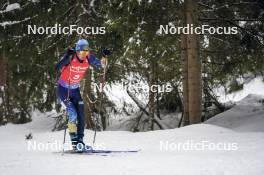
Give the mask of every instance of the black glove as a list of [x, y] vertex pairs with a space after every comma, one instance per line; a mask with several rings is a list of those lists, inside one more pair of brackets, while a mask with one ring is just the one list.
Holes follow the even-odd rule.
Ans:
[[102, 52], [104, 57], [107, 56], [111, 55], [111, 51], [109, 49], [105, 48], [102, 50]]
[[75, 53], [75, 49], [73, 48], [68, 48], [67, 53], [67, 54], [71, 55], [71, 54]]

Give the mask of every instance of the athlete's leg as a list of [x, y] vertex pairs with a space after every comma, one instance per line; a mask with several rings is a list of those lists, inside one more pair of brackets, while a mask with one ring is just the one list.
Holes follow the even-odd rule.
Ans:
[[67, 88], [63, 87], [60, 85], [58, 85], [58, 89], [57, 94], [59, 98], [64, 104], [66, 106], [66, 110], [68, 115], [68, 128], [72, 143], [73, 143], [73, 147], [77, 142], [78, 138], [77, 133], [77, 111], [75, 106], [73, 102], [72, 93], [70, 89], [70, 93]]
[[83, 140], [84, 135], [85, 121], [84, 107], [84, 103], [80, 93], [79, 88], [75, 90], [74, 89], [73, 101], [77, 114], [77, 132], [78, 140], [82, 142]]

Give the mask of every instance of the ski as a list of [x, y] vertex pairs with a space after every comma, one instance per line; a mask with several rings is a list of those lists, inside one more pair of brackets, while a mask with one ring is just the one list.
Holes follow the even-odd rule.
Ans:
[[136, 153], [140, 151], [141, 150], [87, 150], [83, 151], [71, 150], [65, 150], [64, 152], [60, 152], [60, 153], [69, 154], [86, 154], [90, 155], [97, 154], [103, 154], [105, 155], [113, 153], [113, 154], [118, 153]]

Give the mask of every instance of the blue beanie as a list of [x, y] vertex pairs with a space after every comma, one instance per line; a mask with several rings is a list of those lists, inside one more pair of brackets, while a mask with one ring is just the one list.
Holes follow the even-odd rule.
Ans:
[[76, 44], [75, 50], [78, 51], [87, 50], [89, 48], [89, 44], [87, 40], [83, 39], [82, 39], [78, 40], [78, 42]]

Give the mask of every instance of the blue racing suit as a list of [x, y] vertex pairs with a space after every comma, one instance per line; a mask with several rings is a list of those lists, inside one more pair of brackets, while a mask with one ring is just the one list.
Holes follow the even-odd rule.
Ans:
[[[78, 84], [70, 85], [72, 84], [66, 84], [69, 82], [62, 81], [61, 78], [58, 80], [57, 93], [57, 97], [63, 102], [66, 107], [67, 112], [68, 116], [69, 122], [72, 123], [76, 124], [77, 130], [77, 132], [71, 133], [70, 131], [70, 136], [72, 141], [82, 142], [84, 135], [85, 120], [84, 107], [84, 103], [80, 93], [80, 85]], [[59, 62], [56, 66], [56, 70], [59, 71], [68, 66], [71, 66], [72, 58], [77, 55], [76, 54], [67, 52]], [[92, 54], [90, 54], [87, 58], [89, 65], [91, 65], [97, 69], [101, 69], [102, 68], [101, 61], [98, 59]], [[80, 60], [77, 56], [78, 61], [82, 61], [84, 60]], [[75, 61], [76, 63], [76, 58]]]

